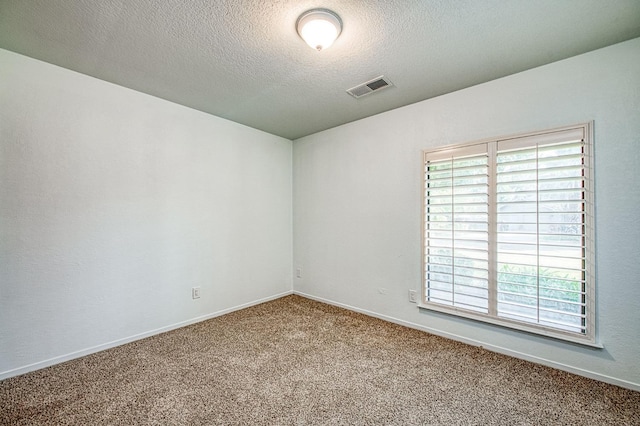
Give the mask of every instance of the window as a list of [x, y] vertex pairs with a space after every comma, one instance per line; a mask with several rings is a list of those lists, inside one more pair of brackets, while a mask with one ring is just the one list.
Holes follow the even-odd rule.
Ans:
[[593, 344], [594, 340], [593, 209], [591, 123], [583, 125], [424, 152], [424, 223], [423, 229], [424, 255], [422, 307], [446, 312], [572, 341]]

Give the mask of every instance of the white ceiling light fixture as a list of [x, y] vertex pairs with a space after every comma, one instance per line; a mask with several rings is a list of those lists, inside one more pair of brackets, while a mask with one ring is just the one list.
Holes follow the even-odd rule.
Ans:
[[304, 12], [298, 19], [296, 25], [297, 31], [301, 38], [311, 47], [319, 51], [330, 47], [340, 34], [342, 30], [342, 22], [339, 16], [335, 13], [326, 9], [314, 9]]

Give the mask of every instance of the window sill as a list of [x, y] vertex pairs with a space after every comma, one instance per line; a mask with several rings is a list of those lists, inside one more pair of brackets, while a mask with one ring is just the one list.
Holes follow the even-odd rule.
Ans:
[[480, 322], [525, 332], [532, 334], [562, 341], [598, 349], [603, 349], [605, 346], [598, 342], [592, 340], [587, 337], [578, 336], [568, 332], [554, 331], [541, 327], [535, 325], [507, 319], [490, 317], [470, 311], [458, 308], [431, 304], [419, 303], [417, 307], [421, 310], [433, 311]]

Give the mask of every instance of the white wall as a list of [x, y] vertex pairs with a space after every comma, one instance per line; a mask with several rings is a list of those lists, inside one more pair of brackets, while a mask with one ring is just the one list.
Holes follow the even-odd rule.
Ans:
[[[291, 227], [291, 141], [0, 49], [0, 379], [31, 370], [291, 291], [292, 232]], [[201, 300], [191, 300], [191, 287], [201, 286]]]
[[[640, 390], [640, 227], [637, 222], [640, 209], [640, 57], [640, 38], [627, 42], [345, 125], [294, 141], [294, 267], [303, 267], [302, 278], [294, 278], [294, 290], [299, 293], [514, 355]], [[433, 147], [590, 121], [595, 120], [595, 148], [597, 252], [597, 321], [599, 340], [605, 349], [589, 348], [433, 312], [422, 311], [408, 301], [408, 289], [421, 289], [421, 150]]]

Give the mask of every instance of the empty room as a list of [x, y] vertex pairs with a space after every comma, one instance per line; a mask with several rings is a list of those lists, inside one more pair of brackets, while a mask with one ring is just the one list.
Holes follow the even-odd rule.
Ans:
[[640, 425], [640, 224], [640, 11], [638, 0], [376, 0], [372, 1], [142, 0], [0, 0], [0, 424], [392, 425]]

